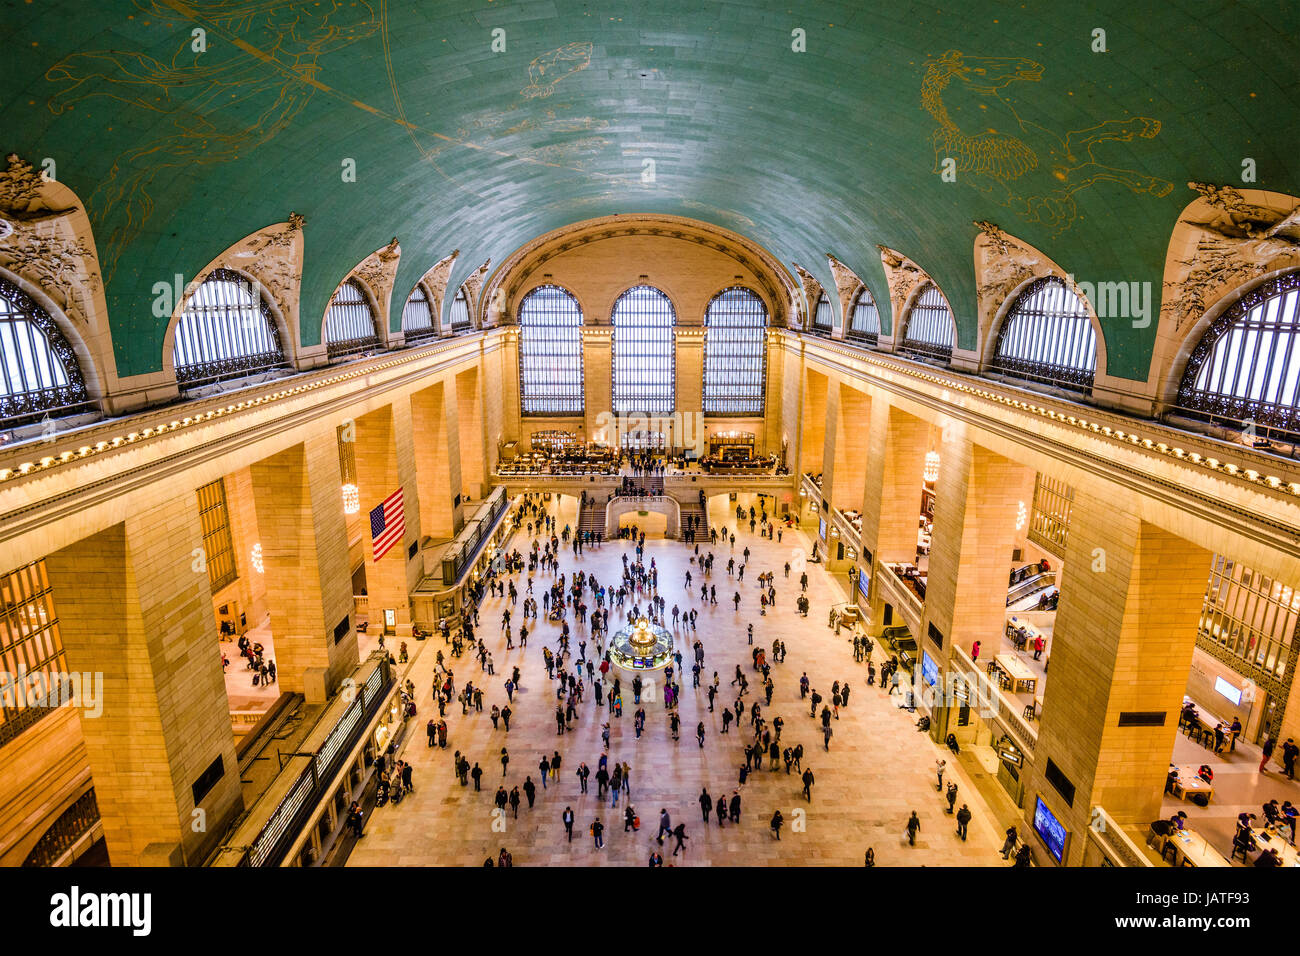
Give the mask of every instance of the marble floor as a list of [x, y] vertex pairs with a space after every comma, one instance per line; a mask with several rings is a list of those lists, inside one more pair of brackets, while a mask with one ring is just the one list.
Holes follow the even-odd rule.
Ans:
[[[426, 748], [424, 723], [438, 711], [430, 696], [439, 638], [425, 644], [406, 674], [416, 683], [420, 709], [399, 756], [413, 764], [415, 791], [402, 802], [373, 811], [347, 865], [478, 865], [507, 847], [516, 865], [645, 865], [654, 848], [660, 808], [687, 825], [687, 848], [674, 859], [671, 839], [660, 849], [666, 864], [776, 866], [861, 865], [869, 846], [881, 866], [1005, 865], [997, 853], [1003, 829], [965, 769], [949, 761], [948, 774], [973, 812], [968, 841], [961, 841], [935, 785], [935, 761], [945, 754], [913, 726], [916, 719], [866, 681], [865, 665], [854, 663], [848, 632], [837, 638], [826, 625], [826, 609], [846, 596], [820, 565], [809, 565], [811, 613], [805, 619], [796, 612], [798, 570], [784, 580], [783, 563], [797, 565], [812, 547], [804, 533], [787, 529], [780, 544], [749, 533], [747, 521], [736, 542], [737, 562], [746, 545], [753, 551], [741, 586], [725, 572], [730, 546], [718, 546], [711, 582], [718, 587], [718, 605], [700, 608], [697, 634], [705, 649], [705, 685], [715, 669], [722, 677], [717, 714], [709, 714], [704, 686], [691, 690], [688, 635], [679, 742], [672, 741], [662, 701], [646, 705], [648, 726], [640, 740], [634, 735], [631, 705], [620, 720], [596, 705], [590, 689], [570, 732], [556, 734], [554, 683], [547, 678], [541, 652], [544, 642], [553, 648], [559, 627], [540, 618], [526, 650], [507, 651], [500, 627], [501, 600], [485, 600], [478, 627], [494, 657], [496, 676], [484, 675], [475, 659], [451, 660], [458, 690], [468, 679], [485, 688], [484, 712], [461, 716], [458, 704], [448, 708], [448, 749]], [[783, 745], [801, 743], [816, 778], [811, 802], [804, 801], [798, 776], [764, 770], [738, 784], [744, 738], [735, 727], [721, 735], [720, 708], [735, 701], [728, 683], [738, 662], [751, 681], [750, 703], [758, 685], [746, 641], [746, 624], [753, 622], [756, 641], [769, 649], [775, 637], [787, 643], [787, 661], [774, 667], [775, 696], [764, 717], [784, 716]], [[667, 606], [698, 607], [699, 573], [690, 562], [694, 549], [675, 541], [647, 540], [645, 561], [655, 558]], [[624, 796], [615, 808], [597, 799], [594, 774], [601, 751], [601, 724], [611, 722], [610, 760], [631, 764], [631, 799], [642, 821], [641, 832], [623, 832]], [[834, 679], [852, 685], [850, 705], [842, 709], [827, 753], [818, 724], [799, 697], [799, 677], [804, 672], [827, 699]], [[576, 558], [564, 550], [560, 571], [593, 571], [605, 584], [617, 581], [626, 542], [615, 540]], [[535, 807], [521, 803], [518, 818], [494, 815], [493, 795], [502, 780], [500, 750], [510, 750], [507, 790], [530, 777], [539, 785]], [[743, 811], [740, 825], [703, 824], [697, 799], [703, 786], [715, 798], [740, 790]], [[493, 729], [487, 710], [507, 702], [503, 684], [513, 665], [523, 670], [509, 733]], [[483, 768], [482, 792], [459, 786], [452, 769], [456, 749]], [[755, 578], [766, 569], [776, 573], [777, 608], [760, 617]], [[734, 508], [723, 496], [710, 502], [711, 526], [736, 528]], [[563, 771], [544, 791], [540, 786], [539, 759], [559, 750]], [[923, 824], [915, 847], [907, 846], [903, 827], [914, 809]], [[576, 524], [576, 501], [557, 500], [559, 527]], [[584, 760], [593, 771], [589, 794], [580, 794], [575, 771]], [[588, 828], [597, 817], [606, 825], [604, 849], [596, 850]], [[577, 817], [572, 841], [567, 842], [560, 815], [568, 805]], [[773, 838], [768, 823], [778, 807], [786, 819], [780, 841]], [[693, 730], [700, 720], [706, 727], [705, 746], [699, 748]], [[693, 597], [685, 593], [683, 574], [690, 568], [694, 579]], [[571, 646], [588, 637], [585, 626], [576, 626]], [[530, 543], [520, 531], [510, 545], [525, 550]], [[537, 575], [536, 594], [551, 582], [550, 575]], [[730, 600], [737, 589], [743, 596], [738, 613]]]

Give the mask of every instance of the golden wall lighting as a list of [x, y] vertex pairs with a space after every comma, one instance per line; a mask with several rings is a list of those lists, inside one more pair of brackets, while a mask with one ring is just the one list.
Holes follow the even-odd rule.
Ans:
[[251, 559], [254, 569], [259, 573], [264, 573], [263, 551], [260, 542], [254, 544], [251, 551]]
[[940, 458], [939, 454], [935, 451], [931, 451], [926, 454], [923, 475], [923, 481], [931, 483], [936, 481], [939, 474]]
[[1024, 528], [1028, 518], [1026, 505], [1024, 501], [1020, 501], [1018, 504], [1016, 524], [1016, 530], [1020, 530]]
[[350, 483], [342, 484], [342, 494], [344, 510], [345, 514], [350, 515], [358, 513], [360, 509], [359, 492], [357, 485]]

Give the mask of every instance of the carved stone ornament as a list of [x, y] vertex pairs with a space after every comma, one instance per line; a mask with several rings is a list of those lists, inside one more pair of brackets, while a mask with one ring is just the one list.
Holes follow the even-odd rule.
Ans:
[[1191, 254], [1177, 261], [1177, 267], [1166, 276], [1164, 297], [1172, 309], [1176, 332], [1198, 318], [1227, 291], [1266, 273], [1291, 265], [1300, 265], [1300, 203], [1292, 202], [1290, 210], [1270, 208], [1252, 203], [1233, 187], [1190, 182], [1187, 186], [1200, 194], [1210, 210], [1195, 210], [1179, 222], [1196, 230], [1198, 238]]

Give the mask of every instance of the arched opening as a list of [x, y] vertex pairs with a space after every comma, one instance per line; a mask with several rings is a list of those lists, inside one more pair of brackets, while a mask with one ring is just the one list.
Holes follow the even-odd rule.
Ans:
[[737, 286], [723, 290], [713, 297], [706, 310], [704, 347], [702, 404], [704, 414], [719, 416], [763, 415], [765, 390], [767, 310], [761, 298], [749, 288]]
[[333, 359], [348, 355], [379, 350], [382, 345], [375, 311], [366, 293], [355, 279], [347, 279], [340, 286], [332, 299], [326, 314], [325, 335], [328, 356]]
[[518, 312], [520, 401], [522, 414], [545, 416], [581, 415], [584, 410], [584, 371], [582, 333], [583, 315], [577, 299], [567, 290], [555, 285], [542, 285], [530, 291], [520, 303]]
[[858, 293], [852, 305], [850, 322], [846, 332], [847, 339], [876, 347], [881, 329], [879, 312], [870, 291], [864, 286]]
[[1036, 280], [1018, 296], [999, 329], [996, 350], [989, 368], [1016, 378], [1085, 393], [1090, 392], [1095, 376], [1097, 361], [1097, 344], [1096, 333], [1084, 302], [1057, 277], [1051, 276]]
[[450, 325], [453, 332], [459, 332], [471, 329], [472, 323], [467, 293], [464, 286], [460, 286], [454, 297], [450, 313]]
[[417, 283], [403, 307], [402, 326], [405, 342], [411, 343], [437, 335], [437, 330], [431, 300], [422, 282]]
[[94, 410], [74, 350], [49, 314], [15, 284], [0, 277], [0, 428], [16, 427], [49, 418], [67, 417]]
[[1244, 430], [1253, 426], [1266, 435], [1274, 434], [1291, 443], [1300, 438], [1300, 270], [1276, 277], [1248, 292], [1210, 324], [1189, 356], [1177, 393], [1177, 412], [1192, 418]]
[[923, 360], [947, 365], [950, 361], [955, 338], [955, 323], [948, 304], [939, 289], [932, 283], [926, 283], [916, 297], [906, 316], [904, 335], [896, 350]]
[[190, 390], [218, 382], [242, 378], [288, 366], [281, 339], [268, 303], [258, 287], [246, 276], [229, 269], [215, 269], [199, 286], [187, 301], [176, 327], [172, 355], [176, 379], [183, 390]]
[[668, 415], [675, 409], [675, 354], [674, 331], [676, 316], [672, 303], [666, 294], [653, 286], [639, 285], [625, 291], [616, 301], [612, 311], [612, 406], [615, 414]]
[[823, 291], [815, 307], [811, 331], [821, 334], [829, 334], [833, 331], [834, 319], [834, 314], [832, 305], [827, 294]]

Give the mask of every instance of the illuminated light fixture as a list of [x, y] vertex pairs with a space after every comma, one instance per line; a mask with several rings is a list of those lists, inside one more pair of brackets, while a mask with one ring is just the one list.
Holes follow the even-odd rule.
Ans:
[[260, 542], [254, 544], [251, 551], [251, 558], [253, 566], [258, 573], [264, 573], [263, 551]]
[[1016, 530], [1020, 530], [1024, 528], [1028, 518], [1026, 505], [1024, 501], [1019, 501], [1018, 506], [1016, 524]]
[[1186, 456], [1186, 452], [1180, 448], [1176, 447], [1172, 449], [1174, 455], [1179, 458], [1182, 458]]
[[1215, 469], [1219, 468], [1220, 463], [1217, 459], [1211, 458], [1205, 459], [1207, 465], [1212, 468]]
[[1252, 481], [1258, 481], [1260, 476], [1257, 471], [1248, 469], [1244, 473], [1247, 478]]
[[350, 515], [358, 513], [360, 509], [359, 492], [357, 485], [350, 483], [342, 484], [342, 493], [344, 513]]
[[48, 467], [54, 463], [55, 459], [51, 456], [46, 456], [41, 458], [40, 463], [42, 467]]
[[1281, 485], [1281, 479], [1276, 476], [1270, 475], [1263, 480], [1275, 489]]
[[923, 480], [927, 482], [932, 482], [936, 481], [939, 473], [940, 457], [936, 451], [931, 451], [926, 454], [923, 475]]
[[1237, 465], [1232, 463], [1228, 463], [1223, 466], [1225, 470], [1231, 474], [1235, 475], [1239, 470]]

